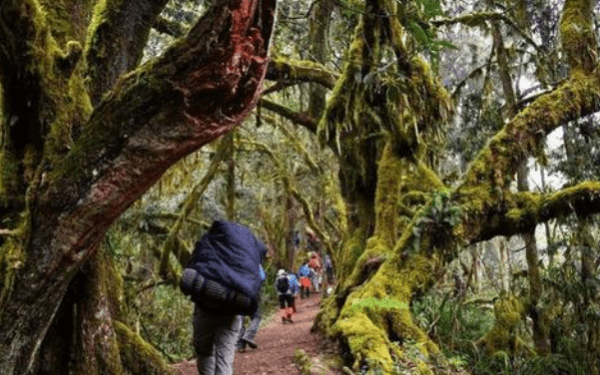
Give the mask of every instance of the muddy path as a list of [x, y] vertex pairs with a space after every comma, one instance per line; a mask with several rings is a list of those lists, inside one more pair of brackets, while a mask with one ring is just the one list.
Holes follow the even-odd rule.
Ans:
[[[301, 349], [307, 353], [311, 361], [312, 374], [319, 375], [338, 375], [343, 373], [333, 367], [332, 360], [333, 349], [325, 345], [319, 336], [310, 332], [311, 327], [318, 310], [321, 294], [312, 294], [310, 298], [297, 300], [297, 313], [293, 316], [294, 323], [282, 323], [281, 319], [277, 314], [267, 317], [256, 336], [255, 341], [258, 345], [258, 349], [248, 349], [243, 352], [238, 351], [235, 356], [234, 363], [234, 375], [302, 374], [294, 362], [294, 354], [297, 349]], [[179, 375], [198, 375], [194, 360], [175, 365]]]

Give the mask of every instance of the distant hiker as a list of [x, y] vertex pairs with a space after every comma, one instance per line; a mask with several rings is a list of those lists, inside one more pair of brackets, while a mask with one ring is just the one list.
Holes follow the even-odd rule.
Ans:
[[233, 362], [239, 331], [242, 325], [242, 315], [253, 316], [258, 308], [258, 298], [261, 284], [260, 267], [266, 252], [265, 246], [253, 236], [249, 229], [238, 224], [225, 221], [215, 221], [208, 232], [195, 245], [194, 251], [182, 277], [180, 287], [184, 294], [190, 295], [195, 305], [193, 324], [193, 343], [197, 356], [197, 364], [199, 375], [231, 375], [233, 371]]
[[294, 312], [294, 300], [291, 289], [290, 285], [290, 281], [287, 274], [285, 270], [281, 269], [277, 272], [277, 277], [275, 281], [275, 284], [279, 299], [280, 311], [282, 322], [292, 322], [292, 316]]
[[310, 269], [308, 265], [308, 261], [306, 259], [300, 268], [298, 272], [300, 279], [300, 294], [301, 298], [308, 298], [310, 294], [310, 289], [311, 283], [310, 279], [311, 274]]
[[288, 277], [290, 284], [290, 290], [292, 294], [293, 302], [293, 312], [296, 313], [296, 298], [298, 295], [300, 291], [300, 283], [296, 276], [292, 271], [288, 272]]
[[[260, 326], [260, 323], [262, 318], [260, 304], [260, 295], [259, 293], [258, 303], [258, 307], [253, 315], [252, 315], [248, 326], [246, 327], [242, 324], [239, 334], [238, 338], [237, 347], [240, 350], [244, 351], [247, 345], [248, 346], [253, 349], [259, 348], [255, 341], [254, 343], [254, 338]], [[266, 275], [264, 270], [261, 265], [259, 270], [261, 279], [264, 282]]]
[[311, 268], [311, 281], [314, 288], [315, 292], [319, 293], [319, 287], [321, 282], [322, 274], [322, 265], [320, 257], [317, 252], [313, 252], [310, 258], [309, 265], [310, 270]]
[[327, 280], [329, 284], [333, 283], [333, 277], [334, 279], [333, 271], [333, 267], [331, 258], [329, 254], [325, 254], [324, 267], [326, 272]]

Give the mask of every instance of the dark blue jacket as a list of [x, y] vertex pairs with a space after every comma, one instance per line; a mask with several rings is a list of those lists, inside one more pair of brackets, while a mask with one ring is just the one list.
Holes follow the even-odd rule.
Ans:
[[215, 221], [207, 234], [202, 237], [196, 244], [189, 266], [206, 278], [220, 283], [225, 286], [232, 288], [248, 296], [257, 296], [262, 282], [260, 274], [260, 266], [266, 253], [266, 248], [247, 228], [235, 223], [224, 221]]

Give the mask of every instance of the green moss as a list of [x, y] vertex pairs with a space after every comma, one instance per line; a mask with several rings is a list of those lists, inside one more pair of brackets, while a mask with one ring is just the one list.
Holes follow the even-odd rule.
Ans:
[[364, 223], [360, 228], [350, 228], [350, 237], [342, 245], [337, 261], [337, 270], [336, 277], [338, 278], [338, 282], [343, 284], [348, 276], [354, 271], [356, 262], [363, 253], [366, 247], [366, 241], [369, 234], [368, 223]]
[[293, 361], [296, 365], [300, 371], [302, 375], [312, 375], [312, 365], [310, 356], [302, 349], [296, 349], [294, 353], [294, 357]]
[[[393, 151], [391, 142], [388, 142], [385, 147], [379, 160], [377, 187], [375, 199], [376, 224], [374, 234], [374, 236], [382, 240], [390, 249], [396, 242], [398, 235], [398, 206], [401, 182], [403, 173], [405, 169], [402, 161]], [[367, 249], [369, 248], [367, 243]]]
[[593, 14], [592, 10], [594, 2], [587, 0], [566, 0], [560, 22], [560, 32], [562, 40], [562, 48], [572, 69], [581, 69], [588, 72], [592, 70], [596, 63], [597, 49], [594, 31]]
[[124, 324], [115, 320], [113, 323], [118, 339], [120, 351], [120, 355], [123, 365], [131, 375], [159, 375], [170, 374], [175, 375], [175, 371], [165, 364], [157, 350], [132, 331]]
[[366, 247], [358, 257], [353, 264], [352, 273], [344, 281], [344, 288], [351, 288], [362, 284], [370, 274], [366, 272], [370, 272], [368, 264], [372, 261], [377, 261], [377, 263], [381, 263], [383, 259], [387, 258], [391, 248], [387, 245], [385, 241], [377, 237], [373, 236], [367, 240]]
[[[595, 110], [600, 96], [600, 83], [595, 75], [585, 75], [581, 69], [572, 72], [571, 79], [549, 94], [543, 96], [522, 111], [496, 135], [480, 153], [470, 167], [464, 180], [464, 184], [458, 189], [459, 193], [467, 193], [467, 189], [480, 188], [482, 184], [490, 189], [483, 192], [495, 198], [502, 198], [503, 190], [507, 188], [516, 172], [516, 168], [526, 156], [535, 154], [539, 149], [545, 136], [562, 124], [574, 116], [587, 111]], [[523, 151], [523, 144], [530, 145], [527, 149]], [[469, 191], [468, 195], [476, 195]]]
[[295, 81], [297, 80], [302, 81], [317, 82], [329, 88], [333, 88], [337, 79], [337, 74], [330, 70], [326, 67], [319, 63], [303, 60], [291, 60], [279, 57], [275, 57], [270, 61], [270, 65], [283, 74], [285, 80]]
[[393, 365], [393, 361], [388, 348], [391, 346], [384, 330], [378, 327], [364, 314], [359, 312], [356, 312], [350, 316], [340, 318], [333, 329], [336, 333], [344, 336], [348, 343], [349, 349], [354, 357], [354, 363], [353, 368], [357, 370], [368, 361], [369, 367], [374, 370], [380, 369], [387, 373], [391, 373]]
[[[389, 337], [400, 337], [404, 339], [412, 339], [416, 341], [421, 352], [426, 356], [439, 352], [439, 348], [431, 341], [413, 321], [409, 308], [410, 301], [415, 291], [425, 289], [431, 284], [431, 276], [437, 266], [438, 260], [420, 255], [412, 256], [399, 267], [399, 259], [395, 255], [383, 264], [373, 278], [348, 296], [333, 329], [334, 333], [347, 339], [350, 351], [355, 359], [354, 367], [360, 366], [365, 359], [369, 358], [376, 366], [386, 371], [393, 365], [392, 354], [396, 355], [400, 354], [390, 342]], [[405, 241], [409, 241], [409, 237], [405, 236]]]
[[0, 281], [0, 305], [3, 305], [10, 297], [14, 285], [15, 271], [23, 266], [25, 259], [21, 243], [13, 238], [7, 238], [0, 248], [0, 275], [2, 275]]
[[[29, 241], [31, 230], [31, 224], [29, 212], [25, 211], [19, 218], [14, 220], [14, 226], [11, 230], [3, 228], [4, 233], [0, 233], [0, 237], [4, 237], [0, 241], [0, 273], [1, 277], [0, 282], [0, 306], [9, 299], [14, 285], [15, 272], [24, 266], [27, 259], [25, 250]], [[6, 220], [5, 225], [10, 221]]]
[[88, 0], [79, 1], [75, 6], [70, 1], [60, 0], [41, 0], [40, 2], [45, 12], [47, 21], [52, 31], [52, 35], [62, 47], [71, 40], [82, 41], [84, 36], [84, 27], [87, 21], [88, 10], [92, 2]]
[[509, 295], [498, 299], [494, 304], [494, 310], [495, 320], [494, 325], [488, 333], [484, 337], [479, 340], [478, 344], [483, 347], [487, 354], [491, 354], [497, 351], [502, 350], [510, 352], [514, 352], [517, 343], [516, 328], [523, 318], [526, 312], [525, 307], [520, 299], [513, 295]]
[[15, 194], [18, 194], [18, 162], [10, 151], [4, 149], [0, 151], [0, 207], [5, 207], [15, 199]]

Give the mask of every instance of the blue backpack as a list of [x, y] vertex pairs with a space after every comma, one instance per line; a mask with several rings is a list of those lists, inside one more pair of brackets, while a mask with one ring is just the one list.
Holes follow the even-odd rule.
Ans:
[[218, 315], [252, 315], [258, 307], [258, 297], [263, 280], [260, 271], [262, 260], [266, 253], [266, 248], [247, 228], [235, 223], [224, 221], [215, 221], [208, 232], [196, 243], [194, 251], [183, 273], [180, 283], [180, 288], [185, 295], [189, 295], [196, 304], [207, 313]]

